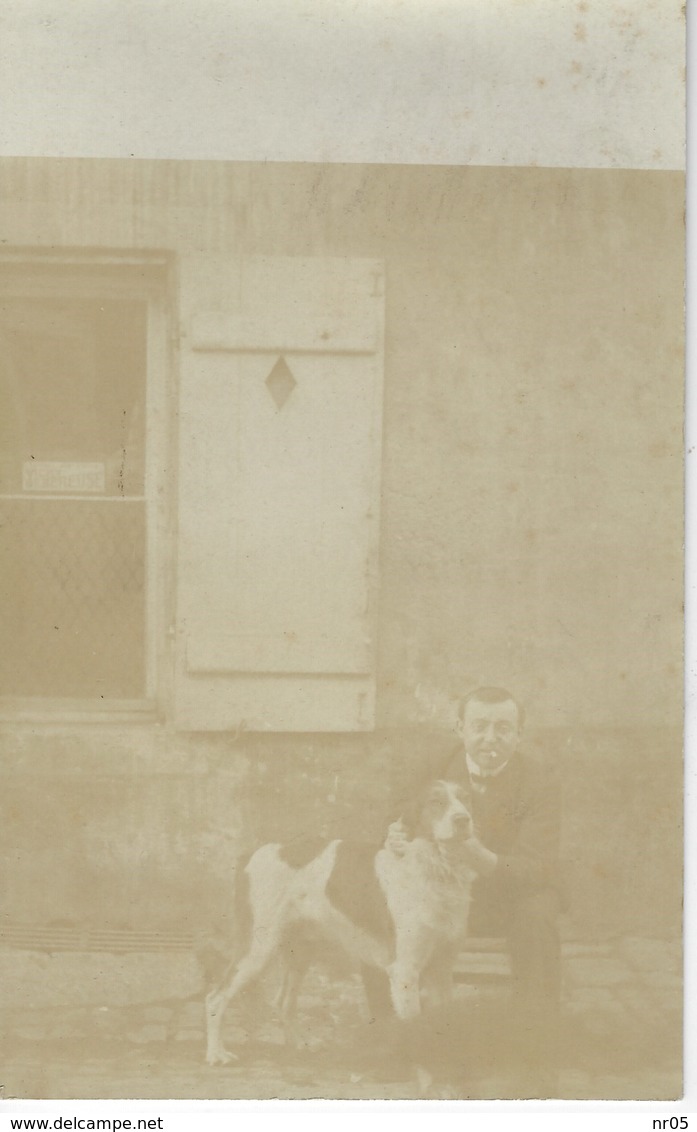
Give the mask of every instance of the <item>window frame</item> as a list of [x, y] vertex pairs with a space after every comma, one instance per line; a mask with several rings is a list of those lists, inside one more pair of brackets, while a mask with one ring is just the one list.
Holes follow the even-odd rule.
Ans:
[[69, 250], [50, 252], [22, 248], [4, 250], [0, 256], [0, 295], [21, 298], [116, 298], [143, 301], [146, 305], [145, 438], [146, 451], [144, 493], [146, 541], [145, 560], [145, 694], [138, 699], [0, 695], [0, 721], [61, 723], [74, 722], [138, 722], [156, 719], [166, 697], [170, 663], [168, 658], [173, 586], [164, 567], [171, 544], [171, 493], [166, 490], [166, 473], [173, 463], [169, 460], [172, 404], [168, 386], [171, 369], [169, 315], [171, 255], [160, 252], [129, 253]]

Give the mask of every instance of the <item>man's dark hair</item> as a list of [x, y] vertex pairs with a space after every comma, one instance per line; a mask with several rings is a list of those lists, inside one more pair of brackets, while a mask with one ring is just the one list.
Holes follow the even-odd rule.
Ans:
[[518, 725], [521, 730], [525, 720], [525, 710], [515, 696], [502, 687], [484, 686], [475, 689], [467, 694], [460, 702], [458, 712], [459, 722], [464, 722], [466, 709], [469, 703], [474, 701], [486, 704], [497, 704], [511, 701], [516, 705], [518, 716]]

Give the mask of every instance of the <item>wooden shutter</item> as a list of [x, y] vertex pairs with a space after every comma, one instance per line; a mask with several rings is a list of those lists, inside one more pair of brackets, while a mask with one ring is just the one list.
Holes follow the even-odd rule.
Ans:
[[176, 716], [179, 727], [195, 730], [246, 727], [253, 730], [334, 731], [369, 728], [373, 725], [376, 592], [383, 349], [382, 265], [369, 260], [201, 257], [183, 258], [180, 267], [181, 338], [179, 515]]

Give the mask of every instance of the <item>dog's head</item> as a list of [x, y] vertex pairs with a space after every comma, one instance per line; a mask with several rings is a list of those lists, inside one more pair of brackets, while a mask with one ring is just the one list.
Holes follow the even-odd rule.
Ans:
[[456, 782], [437, 779], [430, 782], [415, 803], [402, 817], [410, 837], [420, 837], [436, 843], [464, 841], [473, 835], [473, 824], [468, 793], [464, 787]]

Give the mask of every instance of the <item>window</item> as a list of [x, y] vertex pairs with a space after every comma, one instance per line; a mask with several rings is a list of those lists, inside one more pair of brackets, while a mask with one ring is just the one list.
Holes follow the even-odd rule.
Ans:
[[146, 265], [97, 266], [44, 263], [3, 264], [0, 272], [0, 622], [5, 643], [0, 655], [0, 694], [3, 698], [79, 702], [88, 707], [144, 706], [156, 696], [157, 621], [155, 568], [158, 536], [158, 484], [161, 459], [163, 311], [159, 273]]
[[[0, 261], [0, 628], [0, 707], [13, 714], [141, 713], [161, 703], [168, 719], [184, 730], [346, 731], [374, 726], [377, 568], [383, 353], [383, 266], [372, 260], [181, 255], [178, 262], [176, 322], [180, 338], [177, 387], [167, 388], [166, 262], [114, 255], [95, 262], [77, 252], [72, 260], [13, 256]], [[165, 480], [167, 423], [177, 421], [176, 514], [169, 512]]]

